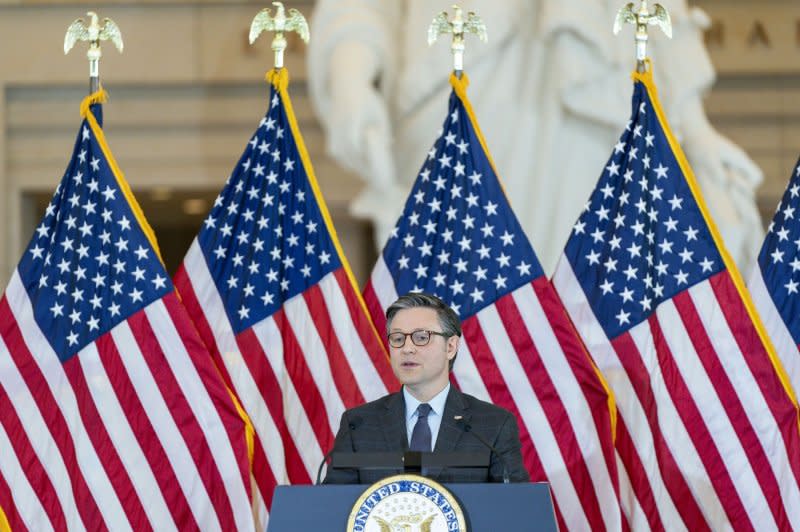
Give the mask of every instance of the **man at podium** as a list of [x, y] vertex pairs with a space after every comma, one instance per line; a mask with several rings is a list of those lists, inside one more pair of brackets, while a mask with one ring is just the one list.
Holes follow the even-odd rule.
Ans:
[[[347, 411], [343, 414], [333, 449], [334, 453], [367, 453], [416, 451], [442, 453], [465, 452], [483, 452], [489, 454], [488, 467], [442, 467], [428, 474], [438, 482], [528, 482], [529, 475], [523, 464], [517, 422], [509, 411], [461, 392], [451, 385], [449, 375], [455, 361], [461, 336], [461, 325], [457, 314], [438, 297], [422, 293], [409, 293], [399, 298], [386, 311], [388, 340], [393, 371], [403, 386], [401, 390]], [[330, 468], [324, 482], [334, 484], [352, 484], [373, 482], [397, 471], [365, 471]]]

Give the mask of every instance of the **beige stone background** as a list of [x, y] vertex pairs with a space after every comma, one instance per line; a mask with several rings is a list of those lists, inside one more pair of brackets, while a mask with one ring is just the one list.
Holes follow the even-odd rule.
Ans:
[[[79, 122], [79, 103], [87, 92], [87, 63], [83, 46], [63, 56], [63, 37], [68, 24], [91, 8], [115, 20], [124, 32], [125, 50], [123, 56], [106, 44], [100, 74], [111, 99], [104, 108], [106, 133], [112, 150], [158, 236], [167, 267], [174, 272], [203, 218], [265, 110], [268, 88], [262, 76], [273, 63], [268, 39], [262, 37], [253, 48], [246, 43], [250, 20], [267, 2], [189, 0], [74, 2], [55, 0], [0, 0], [0, 284], [4, 287], [67, 164]], [[800, 151], [800, 3], [787, 0], [699, 0], [691, 3], [705, 9], [713, 21], [706, 40], [719, 77], [705, 103], [712, 124], [746, 150], [766, 174], [757, 196], [763, 218], [768, 219], [781, 195]], [[324, 139], [307, 94], [304, 45], [291, 38], [287, 62], [291, 77], [290, 93], [323, 192], [356, 277], [363, 284], [375, 258], [370, 226], [347, 215], [347, 204], [360, 187], [358, 179], [340, 168], [324, 154]], [[288, 3], [310, 16], [315, 0], [296, 0]]]

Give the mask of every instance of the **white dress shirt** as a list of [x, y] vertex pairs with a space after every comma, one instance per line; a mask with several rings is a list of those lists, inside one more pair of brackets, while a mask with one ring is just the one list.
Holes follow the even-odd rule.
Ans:
[[[439, 430], [441, 423], [447, 397], [451, 384], [448, 382], [444, 389], [426, 403], [430, 405], [431, 409], [428, 415], [428, 423], [431, 433], [431, 450], [435, 449]], [[421, 402], [412, 396], [405, 386], [403, 387], [404, 401], [405, 399], [407, 438], [408, 444], [410, 445], [413, 429], [416, 423], [418, 416], [417, 409]]]

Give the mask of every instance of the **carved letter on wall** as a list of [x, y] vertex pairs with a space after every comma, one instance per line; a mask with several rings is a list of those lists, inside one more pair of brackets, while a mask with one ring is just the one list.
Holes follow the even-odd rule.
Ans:
[[796, 23], [796, 45], [799, 46], [800, 46], [800, 20], [797, 20]]
[[[707, 47], [716, 46], [720, 47], [724, 46], [725, 28], [723, 22], [713, 19], [711, 25], [705, 30], [704, 37], [705, 43]], [[798, 39], [800, 39], [800, 21], [798, 21]]]
[[763, 25], [760, 21], [756, 20], [754, 23], [748, 39], [748, 44], [752, 47], [760, 44], [770, 48], [770, 41], [766, 30]]

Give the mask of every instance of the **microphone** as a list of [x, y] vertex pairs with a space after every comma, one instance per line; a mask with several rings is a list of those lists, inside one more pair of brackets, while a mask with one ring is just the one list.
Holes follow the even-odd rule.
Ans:
[[331, 456], [335, 449], [335, 447], [329, 450], [325, 455], [319, 465], [316, 477], [315, 485], [320, 485], [321, 479], [322, 470], [324, 466], [327, 461]]
[[472, 430], [472, 426], [461, 415], [457, 415], [453, 418], [459, 428], [465, 432], [470, 433], [473, 435], [497, 457], [502, 466], [502, 475], [503, 483], [509, 483], [509, 476], [507, 463], [503, 456], [498, 452], [496, 448], [492, 445], [482, 436], [479, 433]]
[[[315, 485], [320, 485], [322, 470], [325, 464], [331, 456], [336, 449], [335, 444], [325, 455], [322, 460], [318, 468]], [[348, 427], [350, 431], [353, 431], [359, 427], [363, 422], [363, 418], [360, 416], [353, 416], [348, 423]]]

